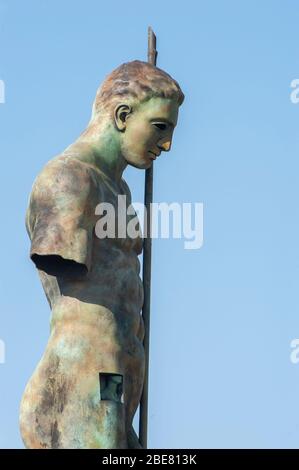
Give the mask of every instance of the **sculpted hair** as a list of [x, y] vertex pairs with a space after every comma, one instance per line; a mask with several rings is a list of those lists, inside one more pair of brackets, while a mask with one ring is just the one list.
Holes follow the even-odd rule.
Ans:
[[96, 96], [93, 106], [93, 115], [110, 114], [120, 100], [124, 100], [133, 106], [146, 101], [154, 97], [158, 97], [174, 99], [181, 105], [184, 100], [184, 95], [178, 83], [168, 74], [164, 71], [146, 62], [136, 60], [121, 65], [110, 74], [106, 78], [98, 90]]

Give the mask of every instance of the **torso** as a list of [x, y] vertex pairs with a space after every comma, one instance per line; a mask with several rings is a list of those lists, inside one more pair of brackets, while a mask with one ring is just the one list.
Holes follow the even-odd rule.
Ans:
[[[76, 321], [89, 322], [97, 324], [97, 317], [107, 310], [111, 312], [112, 316], [109, 321], [115, 322], [115, 327], [126, 336], [137, 335], [140, 328], [140, 313], [143, 302], [143, 286], [139, 275], [140, 271], [140, 263], [138, 257], [142, 250], [142, 234], [134, 239], [128, 237], [99, 239], [94, 230], [92, 244], [92, 262], [90, 272], [82, 279], [75, 281], [70, 281], [50, 276], [43, 272], [39, 273], [47, 296], [52, 308], [51, 326], [63, 325], [66, 319], [71, 320], [72, 314]], [[92, 170], [94, 178], [98, 186], [99, 196], [99, 202], [110, 202], [116, 209], [116, 219], [117, 217], [117, 194], [125, 194], [127, 198], [127, 205], [131, 205], [131, 197], [124, 181], [120, 193], [115, 186], [97, 170]], [[95, 225], [100, 216], [95, 215]], [[73, 303], [77, 306], [73, 309], [69, 306]], [[134, 216], [127, 216], [128, 221]], [[80, 312], [79, 318], [77, 314], [78, 308]]]

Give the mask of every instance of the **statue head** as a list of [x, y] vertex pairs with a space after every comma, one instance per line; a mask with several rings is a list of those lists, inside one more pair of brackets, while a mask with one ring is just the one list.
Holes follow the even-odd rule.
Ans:
[[91, 124], [97, 122], [108, 122], [114, 134], [113, 139], [109, 138], [110, 145], [119, 145], [120, 151], [127, 162], [138, 168], [148, 168], [154, 159], [158, 157], [162, 151], [170, 151], [173, 133], [178, 117], [178, 110], [184, 99], [184, 95], [176, 81], [168, 74], [162, 70], [148, 63], [136, 60], [132, 62], [124, 63], [108, 75], [98, 90], [93, 106]]

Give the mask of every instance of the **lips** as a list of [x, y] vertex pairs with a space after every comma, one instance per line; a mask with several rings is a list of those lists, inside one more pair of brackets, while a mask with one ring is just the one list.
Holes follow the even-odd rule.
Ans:
[[150, 151], [148, 152], [152, 155], [150, 156], [151, 160], [155, 160], [160, 154], [155, 154], [154, 152]]

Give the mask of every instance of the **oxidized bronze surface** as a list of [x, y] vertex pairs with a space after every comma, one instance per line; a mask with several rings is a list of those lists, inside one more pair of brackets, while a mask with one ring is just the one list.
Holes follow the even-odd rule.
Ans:
[[[183, 100], [183, 95], [177, 83], [166, 73], [144, 62], [134, 61], [120, 67], [107, 77], [97, 94], [91, 119], [86, 129], [75, 142], [45, 166], [34, 182], [26, 217], [26, 226], [31, 242], [30, 255], [38, 270], [41, 281], [52, 311], [49, 340], [45, 351], [26, 387], [21, 403], [20, 422], [22, 437], [27, 448], [137, 448], [141, 446], [131, 424], [141, 397], [144, 375], [143, 322], [140, 313], [143, 302], [143, 292], [138, 255], [142, 252], [142, 235], [99, 239], [95, 229], [99, 217], [96, 213], [97, 204], [107, 201], [117, 208], [118, 195], [126, 195], [128, 207], [131, 203], [131, 193], [121, 174], [129, 163], [139, 169], [148, 168], [161, 153], [170, 149], [173, 131], [177, 123], [178, 109]], [[127, 221], [132, 218], [132, 214], [127, 216]]]

